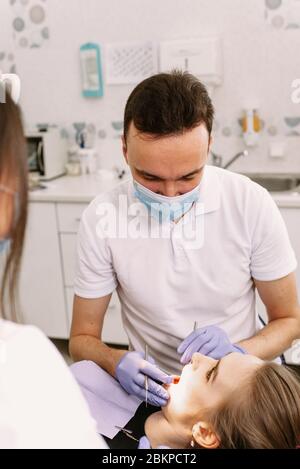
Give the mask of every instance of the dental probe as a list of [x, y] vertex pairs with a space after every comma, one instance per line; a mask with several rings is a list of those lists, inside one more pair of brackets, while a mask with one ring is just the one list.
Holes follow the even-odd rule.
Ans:
[[[148, 404], [148, 378], [149, 377], [145, 376], [145, 386], [146, 394], [146, 398], [145, 403], [146, 401], [146, 408]], [[145, 344], [145, 360], [148, 361], [148, 346], [149, 345]]]

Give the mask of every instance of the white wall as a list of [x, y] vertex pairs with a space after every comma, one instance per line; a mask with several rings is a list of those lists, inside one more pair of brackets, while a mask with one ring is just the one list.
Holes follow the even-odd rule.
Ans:
[[[13, 12], [8, 0], [0, 0], [0, 50], [13, 48], [16, 57], [17, 71], [21, 77], [23, 86], [22, 103], [27, 123], [54, 122], [69, 128], [73, 122], [82, 121], [95, 124], [98, 129], [105, 129], [108, 135], [105, 140], [98, 139], [99, 150], [102, 155], [102, 164], [106, 167], [121, 161], [120, 141], [116, 138], [110, 122], [122, 120], [124, 105], [133, 86], [105, 86], [104, 98], [92, 102], [81, 97], [81, 87], [78, 51], [81, 44], [91, 40], [97, 42], [103, 47], [109, 42], [153, 39], [158, 45], [161, 40], [195, 37], [204, 33], [218, 33], [223, 37], [225, 70], [224, 83], [215, 93], [214, 102], [217, 112], [216, 116], [218, 125], [214, 134], [215, 141], [214, 150], [225, 156], [225, 160], [243, 147], [238, 120], [245, 102], [251, 97], [258, 101], [265, 126], [260, 145], [245, 159], [239, 161], [233, 168], [239, 170], [300, 171], [300, 137], [286, 137], [290, 129], [284, 124], [284, 117], [300, 116], [300, 106], [291, 102], [291, 81], [300, 76], [300, 28], [288, 29], [271, 27], [265, 17], [266, 12], [274, 15], [274, 11], [266, 10], [264, 0], [49, 0], [45, 3], [47, 10], [47, 24], [50, 30], [50, 39], [39, 49], [23, 49], [13, 46], [11, 25]], [[274, 161], [268, 158], [268, 143], [275, 139], [285, 139], [288, 148], [287, 157], [283, 160]], [[277, 127], [278, 135], [272, 138], [268, 133], [268, 129], [272, 124]], [[223, 127], [229, 127], [233, 135], [226, 137], [222, 135]], [[282, 0], [290, 3], [297, 0]]]

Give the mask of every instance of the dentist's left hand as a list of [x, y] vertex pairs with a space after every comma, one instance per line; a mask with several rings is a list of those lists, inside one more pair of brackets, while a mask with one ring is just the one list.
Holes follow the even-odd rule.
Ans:
[[236, 344], [232, 344], [228, 336], [224, 330], [217, 326], [210, 326], [206, 327], [200, 328], [191, 333], [178, 347], [177, 352], [181, 355], [181, 363], [186, 364], [190, 362], [193, 354], [197, 352], [215, 359], [219, 359], [231, 353], [236, 352], [246, 354], [246, 350]]
[[127, 352], [121, 359], [117, 365], [116, 370], [116, 376], [121, 385], [129, 394], [134, 395], [143, 400], [146, 401], [145, 378], [147, 375], [148, 379], [148, 400], [149, 404], [159, 407], [165, 406], [169, 398], [168, 392], [159, 384], [156, 381], [167, 384], [172, 383], [172, 377], [162, 371], [153, 363], [144, 359], [144, 354], [137, 352]]

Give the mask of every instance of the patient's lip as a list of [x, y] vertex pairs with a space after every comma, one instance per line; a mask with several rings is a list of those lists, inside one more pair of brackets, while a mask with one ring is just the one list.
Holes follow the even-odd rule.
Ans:
[[178, 384], [180, 380], [180, 376], [176, 375], [173, 375], [172, 378], [172, 382], [170, 384], [166, 384], [166, 383], [162, 385], [165, 389], [167, 389], [173, 384]]

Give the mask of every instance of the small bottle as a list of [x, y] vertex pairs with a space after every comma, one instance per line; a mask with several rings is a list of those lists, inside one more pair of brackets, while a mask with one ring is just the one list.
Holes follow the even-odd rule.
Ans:
[[256, 109], [247, 109], [244, 113], [242, 120], [242, 124], [243, 136], [245, 142], [247, 146], [255, 146], [258, 142], [259, 135], [261, 130], [261, 121], [259, 117]]

